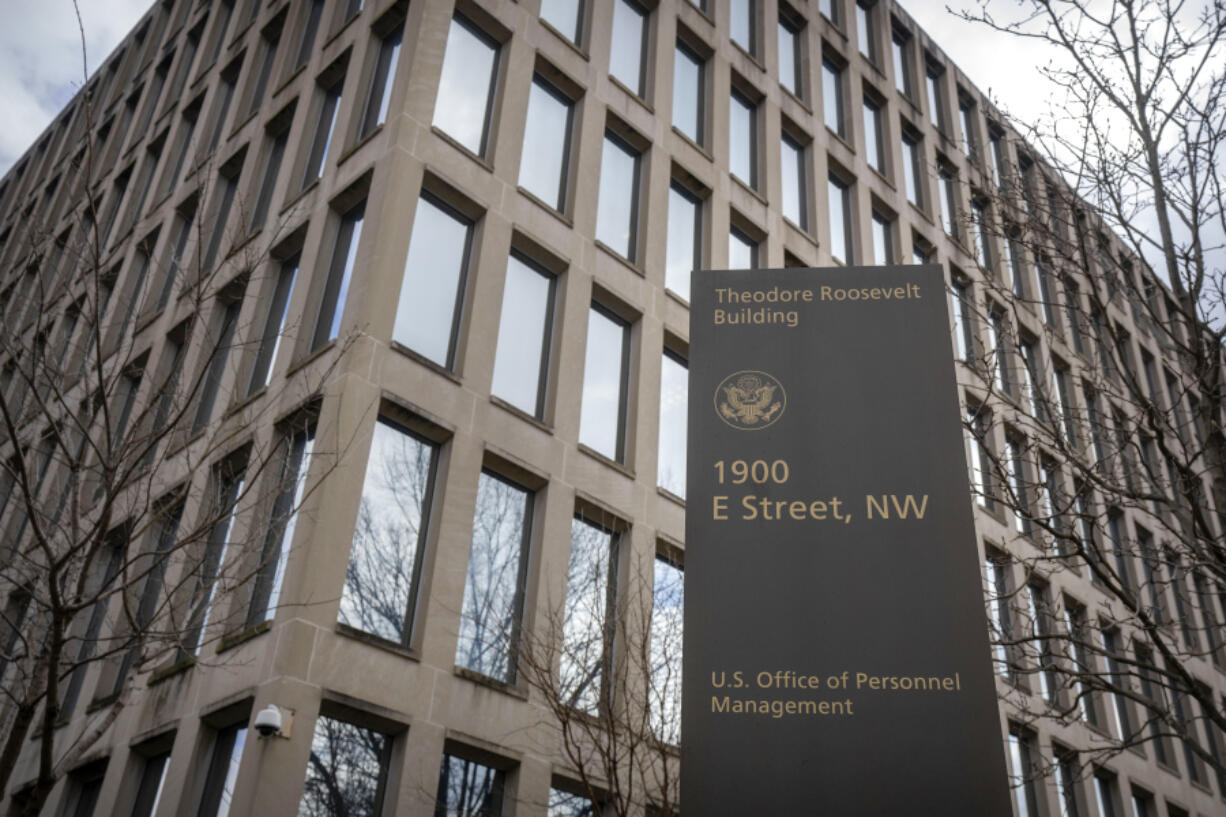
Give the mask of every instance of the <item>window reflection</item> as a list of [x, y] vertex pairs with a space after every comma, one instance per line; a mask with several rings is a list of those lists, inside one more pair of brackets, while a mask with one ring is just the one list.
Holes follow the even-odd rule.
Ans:
[[519, 178], [519, 184], [538, 198], [560, 211], [565, 208], [567, 173], [573, 104], [541, 79], [536, 77], [530, 90]]
[[342, 624], [399, 643], [407, 643], [416, 586], [419, 552], [426, 526], [436, 449], [385, 418], [379, 418], [374, 430], [338, 619]]
[[641, 97], [645, 95], [645, 67], [643, 59], [647, 34], [647, 11], [634, 0], [615, 0], [612, 27], [612, 44], [609, 73], [637, 95]]
[[703, 131], [703, 75], [704, 61], [679, 42], [675, 50], [673, 102], [673, 125], [697, 144], [702, 144], [704, 136]]
[[428, 198], [423, 197], [419, 201], [412, 232], [392, 339], [443, 367], [451, 366], [466, 271], [467, 254], [472, 225]]
[[544, 20], [578, 46], [581, 42], [583, 24], [584, 0], [542, 0], [540, 10], [540, 19]]
[[734, 91], [731, 95], [729, 131], [730, 147], [730, 161], [729, 168], [732, 174], [738, 177], [752, 187], [757, 187], [755, 106], [740, 94]]
[[608, 676], [613, 630], [609, 614], [612, 592], [611, 587], [614, 539], [614, 533], [576, 516], [572, 521], [571, 547], [568, 565], [566, 597], [563, 619], [563, 648], [561, 658], [559, 682], [561, 696], [570, 706], [585, 711], [595, 711], [605, 699], [605, 680]]
[[589, 312], [589, 319], [581, 409], [579, 442], [590, 447], [608, 458], [621, 461], [624, 455], [625, 392], [628, 355], [629, 326], [594, 304]]
[[662, 357], [658, 459], [658, 485], [684, 499], [686, 484], [686, 452], [688, 385], [688, 369], [686, 363], [670, 351], [665, 350]]
[[456, 664], [494, 679], [512, 682], [515, 676], [513, 649], [522, 608], [521, 577], [531, 519], [529, 492], [489, 472], [482, 472], [479, 478], [471, 547], [467, 571], [456, 656]]
[[640, 156], [623, 142], [609, 132], [605, 134], [602, 158], [598, 202], [596, 237], [607, 246], [631, 261], [635, 260], [638, 173]]
[[299, 817], [328, 817], [343, 815], [350, 817], [376, 817], [381, 811], [390, 757], [391, 739], [389, 735], [321, 715], [316, 723], [307, 767], [305, 787], [298, 811]]
[[701, 266], [700, 243], [701, 231], [700, 220], [701, 206], [698, 200], [674, 183], [670, 186], [666, 270], [666, 287], [686, 299], [690, 297], [691, 272]]
[[680, 745], [683, 613], [684, 607], [684, 575], [681, 567], [663, 556], [657, 556], [654, 565], [654, 587], [649, 651], [649, 699], [652, 732], [660, 739], [674, 745]]
[[492, 101], [498, 50], [498, 44], [458, 15], [452, 20], [447, 40], [444, 62], [440, 79], [433, 123], [474, 154], [485, 155]]
[[442, 759], [434, 817], [499, 817], [502, 813], [502, 804], [505, 774], [501, 771], [448, 753]]
[[508, 260], [491, 393], [532, 415], [540, 418], [543, 414], [545, 390], [548, 370], [554, 278], [513, 255]]

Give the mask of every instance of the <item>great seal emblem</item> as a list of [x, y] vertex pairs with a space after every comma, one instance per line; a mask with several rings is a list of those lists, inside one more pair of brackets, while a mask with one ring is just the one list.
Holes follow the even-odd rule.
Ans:
[[742, 370], [729, 375], [718, 386], [715, 393], [714, 402], [717, 414], [728, 425], [739, 430], [758, 430], [768, 427], [777, 421], [786, 409], [786, 393], [779, 381], [765, 372], [754, 370]]

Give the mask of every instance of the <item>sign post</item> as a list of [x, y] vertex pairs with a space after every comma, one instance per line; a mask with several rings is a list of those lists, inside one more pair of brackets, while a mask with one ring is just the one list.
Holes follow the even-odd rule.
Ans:
[[937, 265], [806, 270], [709, 271], [695, 274], [691, 310], [681, 801], [683, 813], [697, 817], [824, 814], [840, 817], [912, 815], [1007, 817], [1011, 814], [955, 383], [943, 275]]

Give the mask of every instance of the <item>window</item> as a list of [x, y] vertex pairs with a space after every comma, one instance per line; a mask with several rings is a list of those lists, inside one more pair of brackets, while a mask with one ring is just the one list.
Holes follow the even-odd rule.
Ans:
[[596, 237], [607, 246], [630, 261], [637, 260], [638, 193], [640, 170], [640, 154], [610, 131], [606, 131], [603, 144], [597, 214]]
[[1072, 671], [1077, 678], [1075, 693], [1077, 710], [1082, 720], [1093, 726], [1099, 726], [1100, 720], [1094, 690], [1086, 679], [1096, 672], [1089, 650], [1091, 643], [1085, 608], [1072, 600], [1065, 598], [1065, 630], [1069, 646], [1068, 656], [1072, 663]]
[[315, 124], [315, 128], [310, 150], [304, 167], [302, 187], [305, 188], [318, 179], [322, 174], [334, 135], [337, 118], [339, 114], [344, 78], [342, 73], [339, 77], [331, 76], [326, 80], [321, 77], [322, 98]]
[[234, 345], [234, 337], [242, 304], [243, 292], [240, 287], [232, 291], [222, 291], [214, 308], [212, 342], [205, 347], [205, 360], [198, 401], [191, 427], [192, 434], [202, 431], [210, 420], [226, 369], [230, 352]]
[[1059, 817], [1079, 817], [1083, 814], [1078, 793], [1079, 779], [1077, 757], [1070, 751], [1054, 747], [1054, 776], [1059, 809]]
[[1056, 703], [1059, 686], [1058, 668], [1053, 647], [1054, 630], [1050, 598], [1046, 585], [1031, 582], [1027, 587], [1028, 612], [1031, 623], [1031, 635], [1037, 643], [1038, 690], [1042, 698], [1049, 703]]
[[859, 51], [873, 63], [877, 64], [877, 45], [874, 7], [872, 3], [857, 2], [855, 6], [856, 11], [857, 37]]
[[909, 202], [922, 209], [924, 205], [924, 175], [923, 153], [919, 137], [905, 132], [902, 136], [903, 166], [905, 193]]
[[546, 22], [573, 43], [581, 46], [585, 19], [585, 6], [586, 0], [542, 0], [540, 10], [540, 19]]
[[[1132, 740], [1134, 731], [1127, 698], [1114, 690], [1130, 691], [1130, 683], [1127, 679], [1132, 675], [1131, 668], [1121, 672], [1119, 643], [1120, 635], [1117, 631], [1104, 629], [1101, 633], [1101, 642], [1106, 672], [1106, 676], [1112, 690], [1110, 694], [1113, 703], [1114, 717], [1114, 733], [1117, 738], [1126, 742]], [[1125, 657], [1125, 666], [1129, 660]]]
[[986, 202], [981, 200], [972, 201], [972, 219], [976, 228], [976, 238], [974, 245], [975, 258], [981, 267], [988, 269], [993, 267], [993, 258], [991, 238], [991, 227], [988, 216]]
[[433, 124], [473, 154], [481, 156], [486, 155], [497, 74], [499, 47], [496, 42], [458, 14], [452, 20], [448, 37], [434, 115]]
[[648, 11], [635, 0], [614, 0], [610, 65], [609, 74], [639, 97], [646, 97], [647, 66], [645, 58], [648, 41]]
[[[550, 789], [547, 811], [548, 817], [593, 817], [596, 813], [590, 799], [585, 794], [576, 794], [569, 790], [571, 787], [580, 788], [574, 784], [567, 784], [568, 788], [565, 790], [554, 787]], [[601, 814], [608, 808], [607, 803], [602, 809]]]
[[957, 359], [969, 362], [975, 359], [975, 351], [972, 297], [969, 285], [959, 280], [954, 280], [951, 284], [951, 293], [952, 297], [951, 312], [954, 323], [954, 334], [955, 350]]
[[574, 102], [538, 75], [534, 79], [530, 90], [519, 176], [519, 184], [543, 202], [561, 212], [567, 208], [568, 176]]
[[782, 191], [783, 195], [782, 214], [800, 228], [807, 231], [809, 222], [808, 217], [807, 173], [806, 152], [805, 148], [785, 132], [781, 138]]
[[595, 303], [589, 309], [589, 317], [581, 407], [579, 442], [613, 460], [624, 462], [627, 413], [630, 325]]
[[672, 182], [669, 191], [669, 203], [666, 272], [666, 287], [684, 298], [689, 300], [691, 272], [702, 266], [702, 226], [701, 221], [702, 205], [699, 200], [676, 182]]
[[227, 122], [229, 109], [232, 102], [238, 77], [242, 67], [243, 56], [240, 56], [224, 69], [221, 74], [213, 105], [213, 124], [210, 136], [204, 154], [211, 154], [219, 144]]
[[957, 241], [961, 241], [961, 232], [959, 226], [960, 217], [957, 194], [957, 178], [945, 168], [941, 168], [939, 172], [939, 181], [940, 193], [939, 200], [941, 207], [940, 213], [942, 225], [946, 233]]
[[1014, 394], [1007, 346], [1009, 341], [1009, 335], [1007, 319], [1002, 311], [996, 307], [992, 307], [989, 313], [988, 325], [991, 350], [991, 358], [987, 361], [993, 371], [993, 383], [1000, 392], [1010, 395]]
[[904, 32], [895, 29], [892, 34], [891, 45], [895, 83], [897, 90], [906, 96], [912, 96], [914, 83], [912, 79], [910, 49], [910, 37]]
[[538, 419], [544, 416], [546, 391], [550, 360], [555, 277], [513, 253], [508, 260], [498, 335], [491, 393]]
[[1026, 298], [1025, 283], [1025, 278], [1022, 272], [1022, 260], [1018, 252], [1016, 238], [1011, 234], [1007, 234], [1002, 242], [1004, 254], [1003, 272], [1008, 274], [1012, 290], [1015, 296], [1022, 301]]
[[315, 722], [302, 799], [297, 813], [305, 815], [377, 815], [382, 812], [391, 757], [392, 737], [385, 733], [322, 715]]
[[250, 116], [261, 108], [276, 59], [285, 16], [281, 15], [272, 23], [265, 27], [261, 34], [261, 41], [259, 47], [258, 68], [252, 72], [253, 78], [245, 115]]
[[682, 566], [666, 555], [658, 553], [654, 563], [653, 599], [648, 661], [648, 696], [652, 732], [658, 738], [670, 744], [680, 745], [680, 723], [684, 589], [684, 578]]
[[200, 96], [184, 109], [178, 128], [175, 132], [170, 159], [159, 182], [157, 198], [161, 199], [169, 195], [179, 181], [191, 144], [194, 131], [204, 99]]
[[1114, 776], [1102, 771], [1096, 771], [1093, 777], [1093, 788], [1099, 817], [1123, 817], [1117, 813], [1116, 802], [1116, 781]]
[[1016, 437], [1009, 437], [1007, 441], [1007, 457], [1004, 463], [1008, 480], [1008, 487], [1014, 504], [1013, 513], [1015, 530], [1019, 533], [1028, 535], [1031, 531], [1031, 514], [1029, 498], [1029, 484], [1027, 480], [1026, 467], [1024, 456], [1024, 443]]
[[832, 173], [828, 178], [828, 203], [830, 238], [830, 252], [833, 259], [837, 262], [849, 265], [854, 263], [852, 253], [852, 231], [850, 207], [850, 190], [847, 184]]
[[993, 181], [997, 187], [1001, 187], [1003, 175], [1007, 167], [1005, 141], [1004, 135], [989, 123], [989, 139], [990, 143], [988, 153], [990, 170]]
[[934, 65], [929, 65], [926, 72], [930, 122], [935, 128], [943, 134], [946, 130], [947, 117], [944, 87], [944, 69]]
[[229, 162], [219, 173], [213, 195], [213, 212], [207, 240], [201, 259], [199, 274], [206, 276], [214, 270], [226, 233], [226, 228], [236, 195], [242, 163], [242, 154], [237, 160]]
[[960, 103], [959, 110], [961, 121], [964, 149], [967, 156], [972, 162], [979, 163], [979, 140], [976, 119], [976, 107], [974, 101], [968, 98], [963, 98]]
[[730, 147], [730, 172], [756, 190], [758, 182], [757, 112], [756, 105], [734, 89], [731, 94], [729, 133]]
[[968, 408], [966, 415], [967, 441], [972, 487], [977, 503], [982, 507], [989, 508], [993, 507], [991, 462], [986, 446], [988, 430], [988, 418], [978, 409]]
[[106, 771], [107, 762], [105, 759], [87, 765], [83, 768], [72, 771], [67, 777], [65, 800], [60, 813], [65, 817], [90, 817], [94, 814]]
[[225, 728], [217, 732], [214, 738], [210, 761], [204, 784], [201, 802], [196, 817], [229, 817], [234, 790], [247, 736], [247, 725], [243, 723]]
[[758, 267], [758, 254], [759, 244], [733, 225], [730, 229], [729, 238], [729, 268], [734, 269], [751, 269]]
[[503, 801], [505, 782], [505, 772], [475, 761], [466, 759], [447, 750], [444, 754], [440, 772], [434, 817], [499, 817], [503, 812]]
[[239, 500], [243, 497], [246, 481], [246, 450], [227, 457], [213, 467], [210, 477], [212, 495], [205, 503], [205, 523], [210, 529], [202, 552], [199, 556], [199, 567], [193, 582], [181, 649], [185, 656], [197, 655], [208, 634], [207, 630], [213, 613], [213, 602], [217, 589], [219, 575], [226, 562], [226, 556], [238, 511]]
[[616, 591], [615, 574], [617, 537], [614, 531], [577, 515], [572, 521], [571, 542], [563, 620], [563, 643], [559, 678], [561, 698], [571, 706], [582, 711], [594, 711], [609, 699], [606, 685], [611, 668], [614, 625], [613, 614]]
[[312, 52], [322, 16], [324, 4], [324, 0], [311, 0], [310, 5], [306, 11], [301, 30], [301, 35], [291, 73], [305, 66], [309, 60]]
[[730, 38], [733, 43], [742, 47], [746, 52], [756, 56], [757, 52], [757, 0], [730, 0]]
[[[867, 160], [870, 166], [884, 176], [887, 172], [882, 110], [878, 104], [866, 96], [863, 102], [863, 107], [865, 146]], [[915, 176], [911, 175], [907, 177], [913, 182]]]
[[819, 5], [820, 13], [830, 21], [837, 24], [841, 21], [841, 16], [838, 8], [840, 0], [820, 0]]
[[268, 526], [255, 575], [245, 624], [249, 628], [272, 618], [278, 606], [290, 547], [294, 535], [297, 514], [302, 504], [306, 483], [306, 478], [314, 446], [315, 426], [313, 419], [307, 422], [299, 421], [281, 429], [277, 445], [274, 489], [271, 493], [272, 506], [269, 515]]
[[823, 99], [823, 120], [826, 126], [841, 137], [847, 137], [842, 94], [843, 90], [843, 69], [828, 59], [823, 59], [822, 65]]
[[1041, 420], [1046, 419], [1036, 384], [1040, 383], [1036, 345], [1036, 341], [1026, 338], [1022, 338], [1019, 343], [1022, 360], [1022, 390], [1026, 403], [1026, 408], [1030, 415]]
[[1034, 783], [1037, 772], [1034, 762], [1035, 748], [1033, 735], [1016, 724], [1010, 724], [1008, 743], [1011, 782], [1015, 804], [1017, 817], [1039, 817], [1038, 799]]
[[658, 486], [683, 499], [686, 493], [686, 457], [688, 389], [688, 365], [680, 356], [666, 348], [663, 352], [661, 373], [657, 478]]
[[675, 49], [672, 123], [677, 129], [696, 143], [702, 145], [705, 139], [705, 61], [679, 40]]
[[264, 162], [263, 171], [254, 206], [248, 226], [248, 232], [253, 233], [262, 228], [267, 220], [288, 140], [290, 122], [287, 118], [279, 122], [278, 132], [268, 134], [271, 139]]
[[874, 250], [874, 260], [877, 265], [887, 265], [893, 263], [895, 258], [894, 241], [894, 229], [893, 220], [874, 210], [872, 214], [872, 235]]
[[1078, 437], [1075, 418], [1073, 412], [1071, 398], [1071, 386], [1069, 382], [1069, 375], [1067, 367], [1060, 365], [1053, 361], [1053, 379], [1057, 395], [1058, 408], [1060, 415], [1060, 425], [1070, 448], [1076, 449], [1078, 442]]
[[338, 617], [342, 625], [400, 644], [408, 644], [415, 607], [420, 562], [429, 523], [429, 512], [436, 470], [437, 446], [382, 415], [375, 424]]
[[359, 139], [364, 138], [386, 121], [391, 99], [391, 91], [395, 76], [402, 44], [404, 26], [403, 23], [381, 39], [377, 58], [371, 76], [371, 82], [365, 103], [358, 134]]
[[299, 269], [300, 255], [297, 254], [281, 263], [275, 286], [270, 299], [246, 394], [252, 395], [266, 387], [270, 381], [272, 370], [285, 330], [289, 304]]
[[312, 351], [320, 348], [337, 337], [352, 277], [364, 219], [365, 200], [348, 209], [341, 217], [328, 273], [323, 285], [311, 346]]
[[781, 16], [778, 21], [777, 33], [778, 41], [779, 76], [781, 85], [796, 97], [804, 99], [804, 71], [803, 67], [804, 43], [802, 33], [803, 27]]
[[1137, 788], [1132, 788], [1131, 802], [1133, 817], [1157, 817], [1158, 813], [1153, 798], [1149, 793]]
[[989, 552], [984, 564], [985, 572], [988, 588], [988, 609], [990, 629], [990, 638], [996, 672], [1010, 681], [1015, 680], [1016, 665], [1015, 656], [1016, 646], [1009, 643], [1014, 640], [1014, 630], [1012, 620], [1012, 609], [1010, 602], [1012, 590], [1009, 573], [1009, 563], [1005, 558]]
[[457, 644], [456, 664], [485, 676], [513, 684], [516, 674], [515, 653], [524, 601], [523, 588], [527, 549], [532, 523], [532, 496], [529, 491], [488, 470], [483, 470], [479, 479], [471, 545]]
[[143, 758], [140, 780], [130, 817], [152, 817], [156, 814], [161, 798], [171, 751], [167, 750]]

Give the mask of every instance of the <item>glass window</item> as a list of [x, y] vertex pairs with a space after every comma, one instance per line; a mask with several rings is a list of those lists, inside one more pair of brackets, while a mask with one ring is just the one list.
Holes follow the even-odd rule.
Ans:
[[966, 154], [971, 160], [977, 162], [979, 158], [978, 153], [978, 143], [976, 119], [976, 108], [973, 102], [965, 99], [960, 106], [960, 112], [964, 146]]
[[623, 461], [625, 454], [626, 395], [629, 357], [629, 325], [594, 303], [589, 311], [589, 318], [581, 408], [579, 442], [613, 460]]
[[241, 293], [215, 305], [215, 328], [213, 334], [213, 343], [204, 350], [205, 358], [203, 376], [199, 389], [199, 397], [191, 427], [193, 434], [202, 430], [207, 425], [212, 413], [226, 369], [229, 353], [234, 344], [234, 337], [242, 304]]
[[509, 256], [497, 340], [496, 353], [491, 393], [535, 417], [543, 417], [548, 373], [555, 278], [513, 254]]
[[132, 811], [130, 817], [152, 817], [156, 814], [162, 794], [170, 755], [170, 751], [165, 751], [146, 758], [143, 762], [140, 781]]
[[[259, 63], [259, 68], [252, 73], [254, 83], [251, 87], [246, 113], [249, 117], [261, 108], [276, 59], [284, 20], [283, 14], [276, 21], [265, 28], [261, 35]], [[258, 9], [258, 4], [254, 4]]]
[[379, 815], [382, 811], [393, 740], [387, 734], [321, 715], [315, 724], [303, 793], [298, 810], [299, 815]]
[[634, 0], [615, 0], [613, 13], [610, 64], [610, 74], [638, 96], [643, 97], [646, 91], [646, 65], [645, 58], [648, 30], [648, 12]]
[[296, 517], [303, 500], [307, 474], [314, 445], [315, 427], [313, 422], [303, 427], [282, 432], [278, 442], [276, 480], [269, 520], [258, 567], [253, 583], [251, 600], [248, 609], [246, 626], [250, 628], [273, 617], [279, 603], [286, 564], [296, 525]]
[[842, 83], [843, 73], [841, 68], [828, 60], [823, 60], [822, 66], [823, 88], [823, 116], [824, 122], [828, 128], [841, 136], [846, 136], [843, 107], [842, 92]]
[[874, 21], [874, 12], [872, 6], [859, 1], [856, 5], [858, 51], [874, 63], [877, 61], [876, 47], [876, 31]]
[[289, 304], [298, 272], [300, 256], [296, 255], [281, 263], [276, 284], [270, 300], [248, 386], [247, 394], [251, 395], [266, 387], [270, 381], [272, 369], [285, 330]]
[[781, 154], [783, 198], [783, 214], [795, 224], [803, 229], [808, 230], [808, 205], [805, 148], [785, 134], [781, 139]]
[[547, 817], [595, 817], [596, 811], [590, 799], [586, 796], [555, 788], [550, 788]]
[[307, 64], [309, 60], [322, 16], [324, 4], [324, 0], [312, 0], [303, 26], [295, 61], [292, 70], [296, 70]]
[[830, 252], [833, 259], [844, 264], [853, 264], [850, 209], [850, 191], [848, 186], [832, 174], [828, 179], [828, 198], [830, 241]]
[[883, 125], [881, 108], [866, 96], [863, 102], [864, 128], [866, 155], [869, 165], [883, 175], [886, 175], [886, 158], [884, 148]]
[[363, 224], [365, 201], [345, 212], [341, 219], [327, 278], [325, 279], [311, 349], [317, 349], [337, 337], [352, 277]]
[[452, 367], [464, 291], [472, 224], [452, 211], [424, 196], [419, 199], [407, 256], [392, 339], [437, 364], [448, 368]]
[[610, 132], [606, 132], [602, 156], [596, 232], [596, 237], [611, 249], [632, 261], [636, 260], [637, 231], [636, 226], [638, 215], [639, 154]]
[[993, 506], [992, 495], [992, 478], [990, 462], [985, 442], [987, 434], [987, 418], [978, 409], [967, 409], [966, 421], [971, 472], [971, 483], [976, 501], [981, 507], [989, 508]]
[[701, 202], [674, 182], [670, 187], [669, 204], [666, 273], [666, 287], [686, 299], [690, 298], [690, 280], [692, 271], [701, 267]]
[[562, 212], [566, 206], [570, 144], [574, 103], [537, 76], [534, 80], [530, 90], [518, 183], [542, 201]]
[[958, 227], [960, 216], [957, 201], [957, 184], [956, 177], [942, 169], [939, 174], [941, 213], [940, 211], [941, 221], [945, 232], [956, 240], [960, 240], [960, 231]]
[[666, 348], [662, 355], [657, 483], [660, 487], [683, 499], [686, 492], [686, 461], [688, 386], [688, 367], [685, 361]]
[[955, 348], [957, 359], [970, 362], [973, 358], [973, 352], [974, 348], [971, 296], [968, 285], [955, 280], [951, 285], [951, 292], [953, 299], [951, 311], [954, 319], [954, 332]]
[[820, 0], [819, 5], [820, 11], [822, 15], [832, 22], [838, 23], [840, 19], [838, 12], [838, 4], [839, 0]]
[[738, 45], [751, 54], [756, 55], [756, 13], [756, 0], [730, 0], [730, 38], [732, 42]]
[[1008, 481], [1008, 487], [1015, 505], [1013, 512], [1015, 529], [1018, 533], [1029, 534], [1031, 527], [1031, 515], [1029, 507], [1029, 484], [1027, 480], [1023, 442], [1016, 438], [1008, 438], [1007, 443], [1007, 454], [1004, 464]]
[[946, 120], [945, 109], [945, 98], [943, 85], [944, 77], [943, 71], [930, 66], [926, 73], [930, 121], [937, 130], [944, 132]]
[[923, 208], [923, 178], [924, 180], [922, 149], [919, 141], [911, 135], [904, 133], [902, 137], [904, 182], [905, 190], [908, 201], [920, 208]]
[[219, 731], [215, 737], [201, 801], [196, 817], [229, 817], [234, 789], [247, 735], [246, 723], [232, 726]]
[[798, 98], [803, 98], [804, 85], [803, 78], [803, 40], [800, 28], [781, 17], [778, 22], [778, 51], [780, 84]]
[[872, 227], [874, 250], [874, 261], [879, 265], [885, 265], [893, 263], [895, 255], [894, 250], [893, 227], [892, 221], [875, 210], [872, 215]]
[[910, 62], [910, 41], [908, 36], [898, 31], [893, 31], [891, 46], [896, 89], [905, 95], [910, 96], [912, 92], [912, 84]]
[[1009, 734], [1008, 743], [1012, 783], [1017, 817], [1039, 817], [1038, 802], [1034, 781], [1038, 771], [1034, 765], [1034, 756], [1035, 750], [1033, 738], [1029, 733], [1022, 733], [1019, 727], [1013, 726]]
[[1104, 773], [1096, 773], [1093, 778], [1093, 786], [1099, 817], [1117, 817], [1114, 792], [1115, 786], [1115, 780]]
[[499, 817], [503, 812], [503, 798], [505, 782], [505, 772], [480, 763], [462, 758], [448, 752], [444, 754], [440, 773], [434, 817]]
[[263, 227], [268, 215], [288, 140], [289, 130], [287, 126], [273, 136], [264, 165], [263, 173], [248, 228], [249, 233], [253, 233]]
[[584, 0], [542, 0], [540, 10], [540, 18], [548, 23], [555, 29], [577, 45], [581, 44], [584, 21]]
[[729, 234], [729, 269], [751, 269], [758, 267], [758, 243], [753, 240], [736, 228], [732, 227]]
[[334, 134], [336, 122], [339, 113], [344, 80], [342, 76], [336, 79], [323, 89], [323, 99], [316, 122], [315, 131], [310, 151], [305, 165], [302, 186], [306, 187], [319, 178], [322, 173]]
[[480, 474], [456, 655], [456, 664], [486, 676], [510, 683], [514, 682], [516, 673], [514, 653], [523, 605], [523, 572], [531, 525], [531, 493], [488, 471]]
[[485, 156], [493, 101], [499, 48], [497, 43], [457, 14], [451, 22], [437, 96], [433, 124], [474, 154]]
[[569, 705], [582, 711], [594, 711], [607, 696], [606, 683], [610, 669], [614, 624], [611, 614], [615, 592], [614, 574], [616, 537], [612, 531], [577, 516], [572, 521], [571, 545], [567, 576], [566, 599], [563, 614], [563, 645], [561, 657], [559, 685], [562, 697]]
[[682, 43], [678, 41], [675, 51], [673, 102], [673, 125], [697, 144], [703, 144], [705, 136], [704, 130], [705, 114], [704, 108], [705, 90], [704, 76], [705, 70], [705, 61], [699, 57]]
[[404, 28], [402, 24], [381, 40], [377, 59], [371, 77], [371, 83], [367, 97], [358, 135], [359, 139], [364, 138], [386, 121], [391, 98], [391, 89], [395, 77], [402, 41]]
[[972, 216], [976, 229], [976, 239], [974, 246], [976, 260], [983, 268], [991, 268], [993, 264], [993, 259], [991, 239], [991, 226], [988, 219], [986, 203], [982, 201], [973, 201], [972, 206]]
[[657, 555], [654, 565], [653, 599], [649, 651], [649, 701], [652, 732], [660, 739], [675, 746], [680, 744], [680, 724], [684, 590], [684, 579], [682, 567], [662, 555]]
[[438, 447], [417, 437], [390, 420], [380, 417], [375, 425], [340, 606], [337, 620], [345, 625], [397, 643], [408, 643], [414, 608], [420, 556], [429, 521], [428, 516]]
[[213, 494], [206, 507], [206, 518], [211, 522], [199, 569], [192, 584], [186, 627], [181, 649], [184, 657], [197, 654], [207, 635], [208, 627], [214, 612], [213, 605], [220, 569], [225, 564], [234, 522], [238, 514], [238, 501], [243, 496], [246, 482], [246, 462], [241, 456], [228, 458], [215, 466], [210, 476]]
[[757, 188], [757, 147], [756, 106], [735, 90], [731, 94], [729, 133], [730, 145], [730, 172], [752, 187]]

